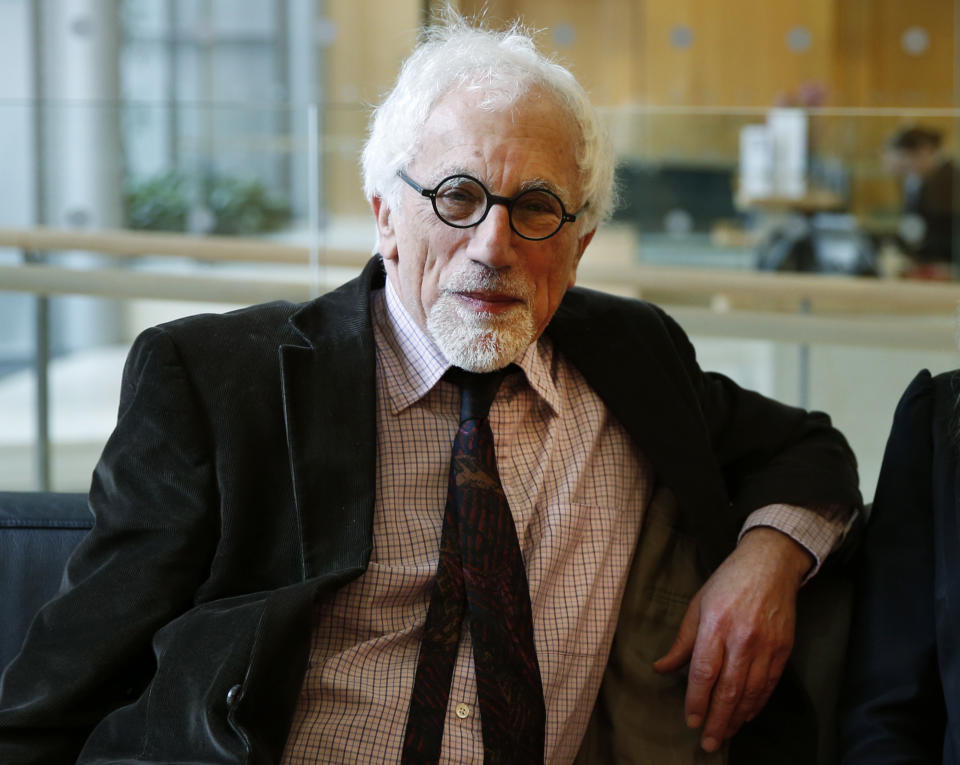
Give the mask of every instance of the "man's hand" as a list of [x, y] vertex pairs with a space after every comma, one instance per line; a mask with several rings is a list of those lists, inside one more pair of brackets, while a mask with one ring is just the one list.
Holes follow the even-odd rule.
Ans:
[[777, 684], [793, 646], [797, 592], [805, 575], [814, 563], [811, 554], [785, 534], [768, 527], [757, 527], [746, 533], [735, 550], [712, 575], [690, 602], [675, 641], [669, 652], [652, 665], [657, 672], [669, 673], [690, 662], [685, 707], [686, 720], [690, 727], [704, 726], [700, 745], [707, 751], [715, 751], [746, 722], [759, 713]]

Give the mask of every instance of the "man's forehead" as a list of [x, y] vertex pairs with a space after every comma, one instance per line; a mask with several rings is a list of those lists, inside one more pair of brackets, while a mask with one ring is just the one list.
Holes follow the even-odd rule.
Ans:
[[567, 110], [554, 98], [533, 90], [528, 95], [491, 106], [484, 92], [451, 91], [436, 102], [425, 121], [420, 144], [411, 164], [429, 176], [417, 180], [428, 185], [435, 184], [447, 177], [455, 175], [471, 175], [485, 184], [497, 181], [503, 164], [518, 164], [524, 171], [512, 178], [518, 190], [544, 187], [556, 192], [572, 190], [566, 187], [579, 175], [577, 152], [579, 129]]
[[[486, 171], [468, 163], [451, 163], [440, 165], [429, 170], [430, 177], [422, 180], [428, 185], [437, 185], [445, 179], [457, 176], [467, 176], [478, 180], [492, 193], [498, 190], [490, 186], [494, 181]], [[533, 189], [547, 189], [563, 197], [572, 191], [553, 179], [539, 175], [531, 175], [520, 180], [517, 188], [518, 192]]]

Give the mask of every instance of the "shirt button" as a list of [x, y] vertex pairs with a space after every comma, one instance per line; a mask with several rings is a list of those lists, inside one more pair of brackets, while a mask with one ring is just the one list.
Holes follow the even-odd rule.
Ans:
[[461, 703], [456, 706], [455, 712], [458, 718], [465, 719], [470, 716], [471, 712], [471, 707], [464, 703]]

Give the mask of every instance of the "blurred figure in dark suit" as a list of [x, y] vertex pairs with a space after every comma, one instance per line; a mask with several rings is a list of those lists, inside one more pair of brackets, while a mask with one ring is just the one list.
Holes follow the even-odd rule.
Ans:
[[953, 261], [953, 241], [958, 215], [958, 207], [955, 192], [957, 185], [957, 172], [953, 162], [941, 151], [942, 135], [937, 129], [913, 125], [897, 131], [887, 142], [884, 159], [887, 169], [903, 182], [903, 209], [906, 217], [901, 228], [901, 235], [908, 255], [915, 261], [917, 276], [949, 276]]

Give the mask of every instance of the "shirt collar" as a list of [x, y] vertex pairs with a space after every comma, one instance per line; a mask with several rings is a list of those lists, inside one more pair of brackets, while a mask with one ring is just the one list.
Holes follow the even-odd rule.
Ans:
[[[383, 367], [387, 395], [391, 403], [392, 413], [396, 414], [420, 400], [432, 389], [451, 365], [430, 337], [412, 318], [400, 299], [388, 277], [382, 296], [374, 299], [374, 320], [380, 362]], [[528, 346], [515, 362], [523, 372], [528, 384], [557, 414], [560, 410], [560, 395], [556, 386], [556, 367], [552, 343], [542, 336], [539, 341]]]
[[544, 335], [537, 342], [530, 345], [515, 362], [522, 370], [530, 386], [551, 408], [555, 414], [559, 414], [561, 409], [560, 400], [560, 394], [557, 387], [557, 376], [556, 355], [551, 341]]
[[450, 365], [434, 342], [412, 318], [400, 300], [388, 277], [384, 291], [385, 299], [376, 300], [374, 314], [375, 329], [378, 333], [378, 354], [385, 373], [386, 390], [394, 414], [417, 402], [433, 388]]

